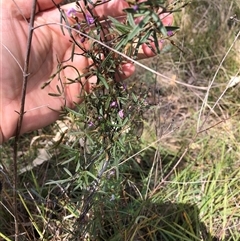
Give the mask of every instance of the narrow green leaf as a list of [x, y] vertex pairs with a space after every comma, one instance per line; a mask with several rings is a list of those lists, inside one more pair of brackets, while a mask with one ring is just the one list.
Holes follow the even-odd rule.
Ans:
[[62, 91], [60, 89], [59, 85], [56, 85], [57, 90], [60, 95], [62, 95]]
[[68, 169], [64, 167], [65, 168], [63, 168], [66, 173], [71, 177], [72, 177], [72, 174]]
[[[66, 19], [66, 16], [64, 11], [62, 10], [63, 11], [59, 11], [61, 12], [60, 17], [60, 23], [63, 24], [63, 19]], [[63, 35], [65, 36], [63, 25], [60, 25], [60, 29], [61, 29]]]
[[91, 177], [95, 180], [99, 180], [98, 179], [95, 175], [88, 171], [85, 171], [86, 174]]
[[156, 32], [154, 31], [153, 33], [154, 43], [158, 54], [160, 54], [160, 49], [158, 37]]
[[[128, 41], [132, 41], [140, 32], [149, 21], [151, 17], [151, 15], [148, 15], [143, 18], [145, 19], [142, 19], [128, 35]], [[146, 14], [150, 12], [148, 11], [147, 11]]]
[[166, 38], [167, 34], [167, 31], [160, 18], [155, 12], [152, 12], [152, 18], [156, 25], [160, 33], [161, 32]]
[[122, 124], [123, 126], [128, 122], [129, 118], [127, 117], [126, 117], [123, 122]]
[[169, 31], [174, 31], [179, 30], [179, 27], [175, 26], [165, 26], [166, 30]]
[[132, 97], [135, 103], [136, 101], [137, 103], [138, 99], [134, 93], [132, 91]]
[[137, 13], [135, 12], [137, 11], [132, 8], [125, 8], [123, 11], [127, 13], [132, 14], [130, 15]]
[[71, 58], [72, 63], [74, 58], [75, 46], [76, 44], [74, 42], [72, 46], [71, 57]]
[[[128, 38], [122, 38], [119, 42], [114, 48], [115, 50], [120, 51], [122, 47], [126, 46], [126, 45], [128, 42]], [[112, 56], [112, 53], [110, 53], [103, 61], [102, 63], [103, 69], [106, 64], [107, 66], [106, 62], [107, 64], [109, 60]]]
[[62, 95], [60, 94], [52, 93], [48, 93], [48, 95], [55, 97], [58, 97]]
[[51, 83], [52, 79], [44, 83], [41, 87], [41, 89], [43, 89]]
[[132, 28], [134, 28], [136, 24], [135, 22], [132, 14], [128, 13], [127, 16], [128, 23], [129, 23]]
[[111, 101], [111, 97], [109, 95], [109, 99], [108, 97], [105, 103], [105, 109], [107, 110], [109, 107]]
[[70, 82], [66, 82], [66, 84], [76, 83], [76, 80], [74, 80], [69, 78], [65, 78]]
[[81, 166], [80, 161], [78, 161], [75, 169], [75, 172], [79, 172], [77, 171], [79, 170]]
[[121, 34], [125, 34], [129, 32], [130, 30], [131, 32], [131, 27], [127, 26], [127, 25], [120, 22], [114, 18], [113, 18], [110, 16], [108, 16], [108, 19], [110, 19], [117, 31]]
[[97, 76], [102, 83], [105, 87], [107, 89], [109, 89], [109, 86], [105, 78], [100, 74]]
[[133, 58], [136, 58], [138, 53], [138, 51], [140, 47], [142, 44], [147, 42], [149, 38], [152, 34], [153, 30], [148, 30], [150, 31], [147, 31], [145, 35], [139, 38], [136, 46], [135, 47], [135, 51], [133, 55]]

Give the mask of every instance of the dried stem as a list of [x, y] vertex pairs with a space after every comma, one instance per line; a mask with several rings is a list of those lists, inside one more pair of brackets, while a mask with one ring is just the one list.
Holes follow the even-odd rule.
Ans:
[[33, 0], [32, 6], [32, 10], [29, 25], [29, 29], [27, 42], [27, 46], [24, 64], [23, 75], [23, 83], [22, 87], [21, 100], [20, 111], [18, 112], [19, 116], [19, 117], [16, 129], [16, 133], [15, 135], [13, 160], [14, 164], [14, 187], [13, 191], [14, 201], [14, 206], [15, 226], [15, 241], [18, 241], [19, 229], [18, 223], [17, 196], [17, 185], [18, 181], [17, 168], [17, 162], [18, 142], [21, 130], [24, 113], [27, 84], [29, 75], [29, 64], [31, 49], [32, 40], [34, 28], [34, 22], [36, 6], [37, 1]]

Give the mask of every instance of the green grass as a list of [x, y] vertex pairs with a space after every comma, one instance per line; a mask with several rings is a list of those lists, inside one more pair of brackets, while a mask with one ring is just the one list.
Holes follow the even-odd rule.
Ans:
[[[235, 33], [240, 29], [240, 25], [229, 29], [227, 22], [231, 15], [240, 13], [237, 0], [231, 4], [226, 0], [221, 2], [217, 1], [194, 1], [184, 9], [183, 13], [176, 16], [177, 23], [182, 27], [174, 41], [184, 52], [172, 47], [171, 51], [149, 61], [142, 62], [162, 73], [170, 76], [173, 80], [171, 84], [162, 83], [161, 79], [140, 69], [128, 82], [137, 93], [147, 91], [147, 101], [153, 103], [142, 117], [144, 126], [140, 144], [135, 131], [131, 136], [123, 134], [115, 148], [114, 158], [109, 161], [109, 165], [101, 179], [99, 187], [95, 190], [95, 194], [91, 199], [92, 186], [102, 168], [103, 160], [108, 159], [99, 150], [99, 155], [91, 156], [88, 151], [98, 147], [95, 139], [86, 145], [79, 142], [86, 133], [81, 122], [81, 117], [70, 112], [66, 121], [69, 130], [60, 143], [52, 147], [54, 137], [62, 128], [59, 124], [25, 135], [21, 139], [19, 170], [23, 173], [19, 174], [18, 195], [18, 214], [20, 233], [19, 240], [146, 240], [211, 241], [215, 240], [228, 241], [240, 241], [240, 216], [239, 212], [240, 198], [240, 166], [239, 85], [228, 89], [222, 97], [229, 79], [239, 71], [239, 42], [236, 43], [217, 72], [221, 62], [234, 40]], [[0, 180], [3, 186], [0, 198], [0, 239], [5, 240], [14, 240], [13, 193], [12, 184], [13, 180], [12, 167], [12, 140], [1, 147], [0, 151], [2, 168], [0, 174]], [[183, 87], [173, 82], [175, 78], [191, 85], [207, 87], [212, 80], [214, 85], [209, 90], [208, 98], [204, 100], [208, 89], [202, 90]], [[29, 171], [23, 171], [34, 159], [39, 164]], [[39, 155], [39, 150], [47, 150], [43, 156]], [[86, 214], [81, 220], [81, 215], [86, 208]], [[40, 158], [47, 159], [40, 165]], [[136, 129], [143, 123], [137, 122]], [[209, 109], [215, 105], [214, 111]]]

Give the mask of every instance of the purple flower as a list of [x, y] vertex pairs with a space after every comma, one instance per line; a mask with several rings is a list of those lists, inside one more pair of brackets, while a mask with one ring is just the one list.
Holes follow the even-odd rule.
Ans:
[[110, 107], [116, 107], [117, 106], [117, 102], [115, 101], [113, 101], [110, 105]]
[[121, 109], [118, 113], [119, 116], [122, 120], [124, 116], [124, 111], [122, 110]]
[[167, 34], [170, 38], [173, 34], [173, 31], [168, 31]]
[[127, 86], [124, 82], [123, 85], [122, 85], [124, 90], [128, 89], [127, 88]]
[[77, 30], [80, 30], [81, 26], [79, 23], [77, 23], [72, 26], [72, 27]]
[[89, 128], [90, 127], [94, 126], [94, 124], [91, 120], [88, 124]]
[[72, 17], [72, 18], [76, 17], [76, 15], [77, 11], [73, 8], [69, 8], [71, 9], [68, 9], [67, 13], [66, 13], [68, 17]]
[[131, 8], [135, 11], [139, 10], [138, 9], [138, 5], [137, 4], [135, 5]]
[[88, 24], [88, 25], [93, 24], [95, 20], [94, 19], [92, 16], [87, 14], [86, 16], [86, 20]]

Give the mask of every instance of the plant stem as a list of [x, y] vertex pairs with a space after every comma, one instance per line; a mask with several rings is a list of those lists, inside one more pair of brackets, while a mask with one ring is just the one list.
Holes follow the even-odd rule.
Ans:
[[37, 0], [33, 0], [32, 5], [32, 10], [29, 25], [29, 29], [27, 42], [27, 46], [24, 65], [23, 74], [23, 81], [21, 99], [20, 111], [18, 112], [19, 116], [18, 122], [17, 124], [15, 137], [14, 144], [14, 152], [13, 156], [14, 168], [14, 182], [13, 187], [14, 206], [15, 226], [15, 241], [18, 241], [19, 229], [18, 217], [17, 202], [17, 182], [18, 184], [17, 175], [17, 162], [18, 142], [21, 131], [21, 128], [23, 119], [25, 103], [27, 85], [28, 79], [29, 74], [30, 76], [29, 69], [29, 61], [30, 57], [32, 40], [34, 28], [34, 22], [36, 6]]

